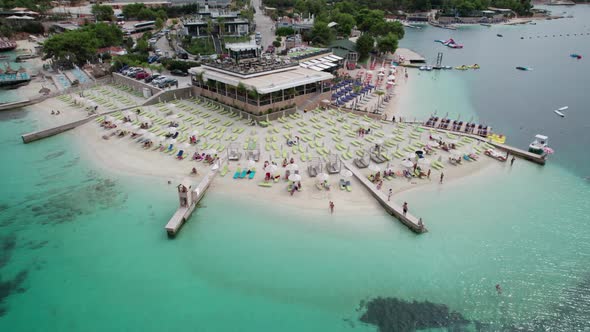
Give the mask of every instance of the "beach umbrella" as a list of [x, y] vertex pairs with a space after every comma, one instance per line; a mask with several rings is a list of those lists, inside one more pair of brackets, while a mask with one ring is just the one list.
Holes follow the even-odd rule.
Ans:
[[192, 136], [198, 136], [199, 132], [200, 131], [194, 130], [189, 134]]
[[384, 72], [381, 72], [377, 75], [380, 77], [384, 76], [385, 75]]
[[217, 153], [217, 150], [213, 149], [208, 149], [210, 150], [206, 150], [205, 153], [211, 155], [213, 155]]
[[145, 129], [141, 129], [136, 132], [140, 135], [145, 135], [147, 132], [147, 130]]
[[406, 168], [410, 168], [414, 166], [414, 164], [411, 160], [407, 159], [404, 159], [401, 163], [402, 166]]
[[340, 175], [343, 177], [348, 178], [353, 176], [351, 175], [353, 175], [351, 171], [347, 169], [343, 169], [340, 171]]
[[179, 130], [175, 127], [169, 127], [168, 130], [169, 133], [173, 134], [177, 132]]
[[298, 168], [300, 167], [296, 164], [289, 164], [286, 166], [286, 170], [293, 171], [300, 169]]
[[321, 181], [324, 181], [328, 180], [329, 176], [329, 175], [325, 173], [321, 173], [317, 175], [317, 179]]
[[254, 167], [255, 165], [255, 161], [250, 159], [249, 161], [248, 159], [247, 166], [250, 167]]
[[276, 172], [277, 168], [277, 166], [273, 164], [269, 164], [265, 169], [265, 171], [269, 173], [273, 173]]
[[375, 145], [376, 144], [380, 145], [383, 144], [384, 141], [381, 139], [376, 139], [375, 141]]
[[411, 152], [409, 152], [405, 154], [405, 158], [403, 159], [408, 159], [410, 160], [415, 159], [416, 156], [415, 153]]
[[175, 139], [170, 139], [169, 142], [170, 144], [174, 144], [178, 141]]
[[163, 143], [166, 139], [166, 137], [162, 136], [158, 136], [156, 139], [157, 142], [159, 143]]
[[374, 172], [380, 172], [381, 170], [380, 166], [376, 164], [370, 164], [369, 167], [370, 170]]
[[427, 145], [433, 148], [435, 148], [439, 147], [439, 143], [435, 141], [430, 141], [432, 142], [428, 142]]
[[390, 81], [391, 81], [395, 80], [395, 76], [394, 75], [390, 75], [386, 78]]
[[138, 125], [131, 125], [131, 129], [136, 130], [140, 129], [140, 126]]
[[295, 181], [301, 181], [301, 175], [297, 174], [291, 174], [288, 179], [291, 181], [297, 182]]

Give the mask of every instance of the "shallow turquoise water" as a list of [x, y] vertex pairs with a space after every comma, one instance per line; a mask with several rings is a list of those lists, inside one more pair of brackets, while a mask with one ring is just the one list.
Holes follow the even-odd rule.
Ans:
[[[97, 172], [72, 145], [68, 133], [25, 146], [18, 136], [37, 126], [34, 114], [27, 112], [0, 113], [0, 147], [3, 153], [0, 185], [0, 331], [124, 331], [137, 330], [258, 331], [262, 330], [309, 331], [376, 330], [357, 321], [359, 302], [379, 295], [443, 303], [471, 319], [493, 324], [487, 331], [507, 330], [512, 325], [545, 326], [557, 331], [571, 331], [589, 327], [589, 214], [590, 183], [579, 176], [590, 167], [587, 154], [581, 162], [559, 151], [545, 168], [518, 160], [513, 167], [501, 165], [489, 170], [487, 178], [471, 177], [444, 184], [431, 191], [409, 191], [395, 198], [423, 216], [430, 232], [418, 237], [387, 215], [355, 216], [308, 216], [293, 207], [274, 207], [238, 198], [228, 193], [210, 192], [199, 210], [174, 241], [166, 239], [163, 226], [177, 205], [174, 191], [169, 185]], [[434, 79], [420, 75], [430, 100], [451, 94], [457, 99], [466, 91], [467, 95], [456, 109], [466, 116], [488, 117], [486, 109], [468, 107], [481, 104], [474, 90], [477, 84], [462, 81], [453, 72], [438, 76], [438, 82], [447, 83], [442, 90], [426, 84]], [[563, 146], [585, 137], [571, 137], [568, 142], [554, 141]], [[504, 293], [499, 297], [493, 285], [500, 283]], [[451, 112], [447, 101], [438, 112]], [[518, 122], [505, 128], [518, 133]]]

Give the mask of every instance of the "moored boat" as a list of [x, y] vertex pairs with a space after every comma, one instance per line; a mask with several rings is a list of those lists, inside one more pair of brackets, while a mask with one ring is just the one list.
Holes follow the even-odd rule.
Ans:
[[516, 69], [519, 70], [526, 71], [530, 71], [533, 69], [530, 67], [517, 66]]
[[0, 52], [10, 51], [15, 49], [17, 46], [18, 45], [14, 42], [8, 40], [2, 39], [0, 39]]
[[535, 137], [534, 142], [530, 143], [528, 151], [535, 154], [542, 155], [546, 153], [546, 149], [548, 148], [548, 137], [543, 135], [537, 134]]

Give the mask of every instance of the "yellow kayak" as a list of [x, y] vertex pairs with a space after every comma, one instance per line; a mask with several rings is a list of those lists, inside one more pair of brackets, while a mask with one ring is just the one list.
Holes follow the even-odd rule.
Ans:
[[488, 139], [489, 137], [493, 142], [501, 144], [504, 144], [506, 140], [506, 136], [501, 134], [494, 134], [496, 133], [488, 135]]
[[455, 69], [460, 70], [466, 70], [470, 68], [464, 65], [461, 66], [455, 67]]

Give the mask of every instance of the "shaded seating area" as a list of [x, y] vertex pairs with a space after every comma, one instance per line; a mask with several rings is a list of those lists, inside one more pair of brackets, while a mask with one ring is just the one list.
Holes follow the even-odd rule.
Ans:
[[355, 158], [353, 162], [355, 166], [356, 166], [359, 168], [365, 168], [369, 166], [370, 160], [370, 156], [367, 152], [363, 151], [362, 154], [362, 156], [358, 158]]
[[247, 160], [253, 160], [257, 162], [260, 158], [260, 147], [258, 143], [252, 144], [251, 142], [245, 150], [245, 156]]
[[228, 160], [232, 161], [236, 161], [240, 159], [242, 155], [241, 151], [240, 153], [240, 148], [237, 142], [232, 142], [227, 149], [228, 156]]
[[386, 149], [380, 144], [375, 144], [375, 146], [371, 147], [369, 150], [370, 158], [373, 162], [378, 163], [383, 163], [389, 160]]
[[308, 163], [308, 173], [310, 177], [316, 177], [319, 173], [323, 172], [322, 171], [323, 164], [320, 158], [316, 157], [313, 157]]
[[342, 168], [342, 163], [339, 156], [336, 154], [329, 154], [327, 158], [326, 166], [326, 170], [329, 174], [333, 174], [340, 173], [340, 172]]

